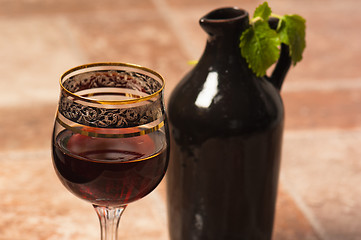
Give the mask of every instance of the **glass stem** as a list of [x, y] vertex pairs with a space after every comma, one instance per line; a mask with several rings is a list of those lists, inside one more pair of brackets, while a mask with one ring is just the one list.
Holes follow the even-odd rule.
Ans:
[[118, 240], [118, 229], [120, 218], [125, 209], [127, 205], [125, 205], [118, 207], [105, 207], [101, 206], [93, 205], [97, 214], [99, 218], [101, 229], [101, 240]]

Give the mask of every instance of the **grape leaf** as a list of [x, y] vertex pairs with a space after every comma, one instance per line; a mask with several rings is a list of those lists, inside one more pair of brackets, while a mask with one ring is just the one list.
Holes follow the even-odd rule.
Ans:
[[[298, 62], [302, 60], [302, 55], [306, 46], [305, 39], [305, 19], [298, 15], [288, 15], [280, 16], [272, 13], [271, 9], [266, 1], [264, 3], [258, 6], [254, 12], [254, 15], [250, 22], [250, 27], [242, 33], [240, 40], [240, 47], [242, 56], [246, 59], [249, 67], [257, 76], [261, 76], [265, 75], [267, 69], [278, 60], [280, 53], [280, 44], [283, 43], [289, 46], [290, 52], [290, 56], [294, 65]], [[280, 19], [276, 30], [272, 30], [269, 26], [268, 21], [271, 16]]]
[[266, 70], [274, 63], [278, 60], [280, 52], [279, 48], [280, 42], [277, 32], [271, 29], [270, 28], [267, 22], [261, 21], [256, 21], [253, 26], [244, 31], [241, 37], [240, 42], [241, 54], [246, 60], [249, 66], [257, 76], [263, 76], [266, 74]]
[[257, 18], [258, 17], [266, 21], [267, 21], [272, 12], [270, 7], [269, 7], [267, 2], [264, 2], [264, 3], [260, 5], [255, 9], [254, 13], [253, 18]]
[[305, 19], [298, 15], [284, 15], [280, 20], [281, 22], [279, 30], [278, 30], [281, 42], [289, 46], [290, 51], [290, 55], [292, 59], [294, 66], [298, 62], [302, 60], [302, 54], [304, 50], [306, 45], [305, 40]]

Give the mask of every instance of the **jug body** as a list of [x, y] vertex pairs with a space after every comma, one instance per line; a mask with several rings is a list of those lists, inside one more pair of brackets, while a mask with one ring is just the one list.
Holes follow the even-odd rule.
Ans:
[[233, 8], [217, 9], [200, 19], [200, 24], [209, 35], [204, 53], [196, 66], [184, 77], [171, 94], [168, 106], [168, 113], [171, 135], [171, 149], [170, 162], [167, 175], [167, 189], [169, 229], [171, 240], [270, 240], [272, 235], [281, 153], [284, 118], [284, 109], [279, 90], [266, 77], [256, 77], [248, 67], [239, 50], [239, 37], [242, 31], [248, 27], [248, 13], [242, 10]]

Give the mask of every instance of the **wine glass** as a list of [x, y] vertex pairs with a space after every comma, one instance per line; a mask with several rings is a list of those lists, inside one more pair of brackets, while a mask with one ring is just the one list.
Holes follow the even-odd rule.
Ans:
[[102, 240], [113, 240], [117, 239], [118, 226], [121, 215], [128, 204], [145, 196], [155, 189], [165, 175], [169, 157], [169, 143], [168, 128], [163, 100], [164, 80], [159, 74], [149, 69], [136, 65], [121, 63], [94, 63], [73, 68], [62, 75], [60, 82], [61, 92], [52, 137], [52, 150], [53, 164], [57, 175], [64, 186], [76, 196], [89, 202], [93, 205], [100, 220]]

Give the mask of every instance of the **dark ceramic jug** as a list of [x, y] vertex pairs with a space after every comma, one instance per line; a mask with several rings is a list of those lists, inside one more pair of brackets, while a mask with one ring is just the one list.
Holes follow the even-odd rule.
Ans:
[[[175, 88], [169, 100], [168, 111], [171, 129], [171, 156], [169, 169], [167, 175], [167, 185], [169, 228], [171, 240], [271, 240], [278, 180], [284, 120], [284, 108], [279, 92], [283, 81], [291, 63], [287, 46], [282, 46], [280, 58], [270, 77], [256, 77], [249, 68], [239, 49], [239, 39], [243, 31], [249, 27], [249, 17], [246, 11], [235, 8], [221, 8], [213, 11], [200, 19], [200, 25], [209, 34], [205, 50], [197, 65], [189, 72]], [[270, 22], [271, 27], [278, 22]]]

